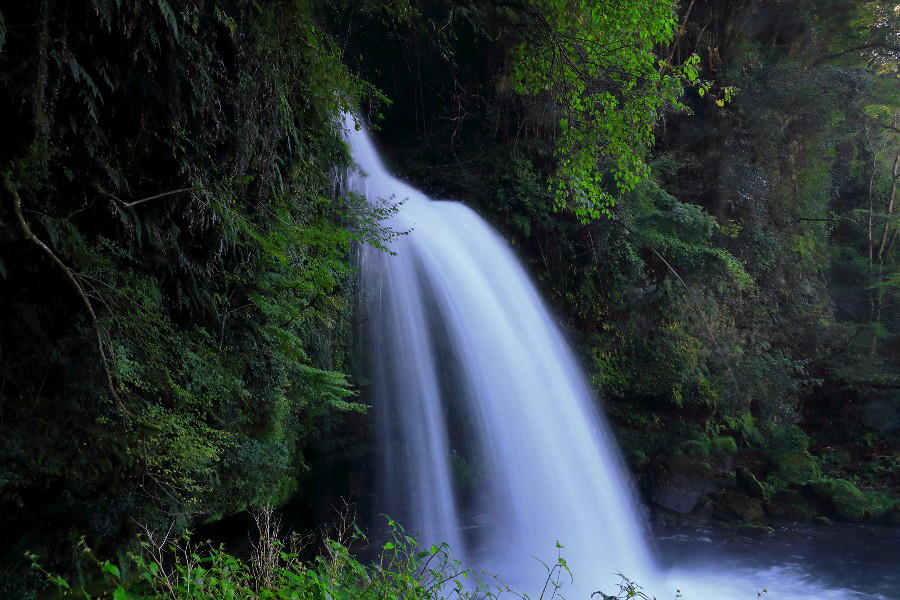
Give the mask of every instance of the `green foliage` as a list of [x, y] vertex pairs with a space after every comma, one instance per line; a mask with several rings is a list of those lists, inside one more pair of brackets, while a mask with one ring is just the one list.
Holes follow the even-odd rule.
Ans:
[[839, 479], [824, 479], [813, 482], [810, 486], [814, 494], [829, 501], [832, 508], [838, 516], [845, 520], [859, 522], [877, 518], [893, 507], [897, 506], [897, 501], [880, 492], [864, 492], [851, 482]]
[[[321, 457], [340, 445], [347, 418], [364, 410], [346, 374], [352, 306], [351, 246], [355, 240], [375, 242], [380, 234], [366, 210], [334, 196], [333, 170], [348, 163], [338, 115], [380, 95], [347, 70], [311, 3], [285, 0], [268, 5], [220, 0], [203, 4], [93, 0], [62, 9], [52, 2], [25, 3], [3, 14], [23, 27], [6, 30], [1, 19], [0, 78], [9, 84], [0, 105], [14, 125], [4, 134], [2, 180], [0, 259], [5, 285], [0, 295], [4, 348], [0, 362], [0, 523], [20, 543], [56, 545], [58, 528], [88, 535], [92, 542], [126, 536], [136, 523], [185, 525], [202, 515], [233, 513], [252, 505], [284, 501], [297, 487], [312, 443]], [[26, 238], [13, 213], [13, 198], [20, 198], [24, 220], [44, 247]], [[25, 503], [30, 507], [26, 519], [11, 518]], [[19, 555], [16, 545], [2, 551]]]
[[566, 2], [554, 0], [543, 0], [535, 5], [535, 29], [546, 33], [530, 37], [516, 48], [511, 69], [512, 86], [520, 94], [549, 94], [561, 114], [554, 154], [558, 164], [552, 185], [555, 207], [569, 207], [582, 220], [598, 218], [602, 214], [610, 216], [618, 193], [631, 190], [650, 174], [645, 155], [654, 142], [653, 130], [664, 109], [683, 106], [680, 101], [683, 83], [697, 83], [699, 58], [692, 57], [676, 68], [658, 60], [654, 50], [657, 45], [670, 43], [675, 32], [677, 17], [674, 4], [668, 0], [649, 0], [625, 3]]
[[682, 452], [687, 456], [702, 457], [732, 455], [737, 452], [737, 445], [735, 439], [729, 436], [716, 436], [712, 437], [703, 437], [687, 441], [681, 447]]
[[[42, 574], [51, 586], [65, 596], [76, 596], [83, 599], [142, 600], [169, 598], [179, 600], [263, 599], [276, 600], [322, 600], [340, 598], [364, 600], [436, 600], [451, 597], [467, 600], [524, 597], [500, 582], [496, 576], [465, 567], [455, 558], [446, 544], [423, 547], [396, 523], [389, 520], [389, 532], [376, 558], [365, 564], [352, 553], [350, 545], [370, 543], [358, 528], [338, 533], [338, 539], [324, 538], [321, 553], [311, 560], [302, 560], [295, 536], [286, 544], [264, 525], [250, 561], [237, 558], [218, 546], [195, 544], [187, 534], [165, 547], [146, 541], [121, 566], [99, 559], [80, 541], [81, 558], [87, 565], [88, 574], [75, 583], [47, 570], [38, 561], [38, 555], [28, 554], [32, 569]], [[571, 576], [564, 558], [559, 556], [554, 563], [544, 563], [548, 573], [544, 589], [536, 598], [550, 600], [559, 597], [557, 591], [564, 586], [560, 574]], [[635, 590], [634, 584], [622, 579]]]
[[775, 453], [790, 452], [804, 452], [808, 450], [810, 441], [808, 436], [801, 428], [794, 424], [790, 423], [784, 423], [773, 430], [771, 438], [771, 448]]

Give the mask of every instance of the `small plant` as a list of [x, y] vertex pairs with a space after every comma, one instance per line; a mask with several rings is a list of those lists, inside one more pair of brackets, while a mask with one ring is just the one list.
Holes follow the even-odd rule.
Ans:
[[[642, 587], [631, 580], [621, 573], [616, 573], [620, 579], [617, 585], [618, 589], [616, 595], [609, 595], [599, 591], [592, 593], [591, 598], [597, 597], [601, 600], [655, 600], [655, 597], [649, 596], [644, 592]], [[676, 591], [676, 598], [681, 597], [680, 591]]]
[[[553, 600], [559, 596], [559, 590], [566, 585], [563, 581], [565, 575], [568, 575], [570, 585], [573, 581], [572, 573], [561, 553], [563, 547], [558, 540], [556, 543], [557, 555], [557, 560], [552, 564], [547, 563], [537, 557], [532, 557], [543, 565], [547, 573], [539, 599], [544, 600]], [[550, 596], [546, 596], [549, 590]]]

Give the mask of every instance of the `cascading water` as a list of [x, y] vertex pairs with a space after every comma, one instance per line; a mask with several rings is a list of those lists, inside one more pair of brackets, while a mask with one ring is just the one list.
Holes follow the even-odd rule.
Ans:
[[386, 225], [396, 232], [410, 232], [391, 243], [393, 255], [367, 246], [361, 256], [366, 346], [375, 417], [381, 511], [399, 519], [424, 543], [446, 542], [466, 560], [500, 574], [504, 582], [532, 594], [545, 575], [535, 557], [554, 560], [558, 540], [576, 580], [567, 589], [568, 598], [587, 598], [594, 590], [612, 591], [621, 572], [661, 598], [674, 597], [678, 587], [692, 600], [749, 599], [775, 578], [783, 585], [771, 598], [860, 598], [847, 590], [823, 590], [793, 565], [766, 570], [724, 573], [708, 568], [662, 574], [651, 553], [635, 507], [639, 505], [609, 429], [571, 351], [528, 276], [502, 238], [472, 210], [457, 202], [433, 200], [387, 173], [368, 135], [347, 115], [343, 121], [355, 166], [347, 175], [348, 189], [374, 203], [401, 204]]
[[[384, 168], [367, 134], [346, 122], [355, 169], [348, 176], [348, 188], [372, 201], [403, 202], [389, 224], [394, 231], [411, 231], [391, 245], [396, 256], [373, 249], [364, 249], [361, 266], [367, 303], [366, 318], [381, 475], [382, 505], [427, 541], [447, 541], [455, 551], [505, 573], [541, 573], [541, 566], [531, 557], [553, 558], [558, 540], [577, 577], [595, 585], [611, 583], [617, 570], [646, 582], [653, 572], [653, 562], [633, 507], [636, 503], [610, 431], [594, 408], [595, 401], [568, 346], [521, 265], [498, 234], [470, 209], [457, 202], [434, 201], [390, 175]], [[478, 496], [465, 502], [456, 496], [456, 480], [467, 476]]]

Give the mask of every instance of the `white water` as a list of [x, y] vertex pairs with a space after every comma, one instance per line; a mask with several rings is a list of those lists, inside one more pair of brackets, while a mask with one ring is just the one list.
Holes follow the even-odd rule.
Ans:
[[[387, 224], [395, 231], [410, 231], [390, 245], [395, 256], [366, 246], [361, 257], [366, 345], [376, 421], [376, 447], [379, 458], [379, 509], [398, 519], [425, 544], [447, 542], [458, 556], [498, 573], [511, 587], [538, 597], [544, 570], [534, 557], [555, 561], [557, 540], [574, 574], [574, 583], [566, 588], [567, 598], [587, 598], [595, 590], [613, 591], [620, 571], [663, 600], [682, 590], [686, 599], [756, 598], [756, 591], [769, 584], [768, 598], [829, 598], [803, 577], [791, 576], [779, 595], [765, 572], [727, 575], [716, 571], [662, 574], [657, 566], [635, 507], [639, 506], [612, 435], [572, 353], [530, 279], [502, 238], [472, 210], [457, 202], [435, 201], [387, 173], [365, 129], [356, 130], [349, 115], [344, 124], [356, 168], [348, 172], [348, 188], [373, 203], [403, 204]], [[471, 493], [461, 498], [459, 480], [468, 475]]]

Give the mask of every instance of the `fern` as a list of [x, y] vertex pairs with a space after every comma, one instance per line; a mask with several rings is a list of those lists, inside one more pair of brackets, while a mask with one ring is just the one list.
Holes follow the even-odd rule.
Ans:
[[180, 35], [178, 24], [178, 19], [174, 11], [169, 4], [167, 0], [155, 0], [155, 4], [162, 15], [174, 39], [178, 42]]

